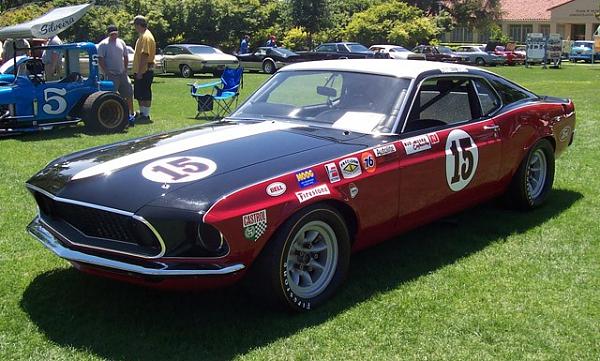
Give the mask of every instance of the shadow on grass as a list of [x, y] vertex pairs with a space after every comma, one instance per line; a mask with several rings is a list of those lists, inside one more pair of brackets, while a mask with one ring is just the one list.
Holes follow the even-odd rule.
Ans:
[[555, 190], [545, 206], [532, 212], [521, 213], [501, 208], [492, 202], [461, 213], [453, 217], [451, 222], [437, 222], [411, 232], [353, 256], [349, 277], [344, 287], [328, 304], [307, 314], [292, 314], [267, 310], [248, 301], [246, 295], [238, 287], [202, 293], [163, 293], [84, 275], [71, 268], [48, 272], [37, 277], [26, 290], [20, 306], [50, 341], [65, 347], [73, 347], [110, 359], [129, 360], [133, 359], [160, 360], [175, 358], [179, 360], [228, 359], [294, 334], [307, 327], [320, 324], [342, 312], [380, 293], [395, 289], [481, 250], [492, 243], [503, 242], [508, 236], [521, 233], [540, 225], [569, 208], [583, 196], [579, 193], [566, 190]]

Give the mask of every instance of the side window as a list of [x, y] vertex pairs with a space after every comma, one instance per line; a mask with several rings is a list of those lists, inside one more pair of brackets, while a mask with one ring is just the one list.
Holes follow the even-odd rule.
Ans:
[[499, 99], [496, 94], [493, 90], [488, 84], [488, 83], [481, 79], [473, 79], [473, 83], [476, 90], [479, 101], [481, 108], [481, 112], [484, 117], [488, 115], [500, 107], [501, 104]]
[[507, 81], [503, 79], [498, 78], [494, 78], [490, 80], [493, 86], [494, 86], [501, 98], [504, 105], [506, 105], [517, 102], [521, 100], [535, 97], [535, 95], [526, 91]]
[[174, 53], [174, 49], [176, 48], [172, 47], [166, 47], [164, 51], [165, 55], [175, 55]]
[[343, 52], [345, 53], [350, 52], [346, 49], [345, 45], [341, 44], [337, 44], [337, 51], [339, 52]]
[[335, 52], [335, 46], [333, 45], [321, 45], [315, 50], [318, 52]]
[[430, 47], [427, 47], [423, 48], [423, 53], [432, 53], [432, 48]]
[[471, 120], [480, 117], [480, 113], [478, 101], [474, 95], [473, 87], [468, 77], [436, 77], [423, 81], [415, 98], [405, 127], [404, 132], [416, 131], [430, 128], [441, 127]]

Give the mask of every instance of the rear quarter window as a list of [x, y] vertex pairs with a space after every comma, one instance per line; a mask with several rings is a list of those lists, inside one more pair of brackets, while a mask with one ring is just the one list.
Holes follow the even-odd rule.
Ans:
[[532, 93], [504, 79], [498, 77], [494, 77], [489, 79], [491, 83], [494, 87], [499, 95], [504, 105], [507, 105], [518, 102], [523, 100], [536, 98], [535, 94]]

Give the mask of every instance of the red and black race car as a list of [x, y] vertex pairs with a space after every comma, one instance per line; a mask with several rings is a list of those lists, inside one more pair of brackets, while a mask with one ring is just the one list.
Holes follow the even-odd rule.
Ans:
[[569, 100], [537, 95], [489, 71], [472, 67], [441, 63], [370, 59], [366, 60], [336, 60], [293, 64], [281, 69], [224, 121], [90, 149], [56, 159], [27, 182], [40, 211], [27, 229], [53, 252], [82, 271], [157, 287], [223, 286], [245, 278], [259, 296], [297, 310], [312, 309], [331, 297], [349, 271], [351, 253], [375, 244], [407, 230], [503, 194], [517, 207], [526, 209], [540, 206], [552, 191], [556, 158], [572, 143], [575, 130], [574, 104]]

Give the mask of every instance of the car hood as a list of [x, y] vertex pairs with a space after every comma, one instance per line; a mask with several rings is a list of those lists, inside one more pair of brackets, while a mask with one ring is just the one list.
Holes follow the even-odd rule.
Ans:
[[[79, 152], [55, 160], [28, 181], [30, 188], [40, 188], [59, 197], [134, 212], [149, 204], [157, 206], [203, 211], [219, 198], [239, 188], [285, 173], [300, 169], [353, 151], [357, 151], [367, 146], [351, 140], [367, 136], [357, 133], [345, 133], [336, 129], [308, 127], [297, 124], [271, 121], [253, 123], [221, 122], [132, 140]], [[199, 157], [214, 165], [214, 172], [194, 181], [168, 184], [163, 181], [165, 174], [161, 173], [161, 180], [151, 180], [157, 161], [173, 157]]]

